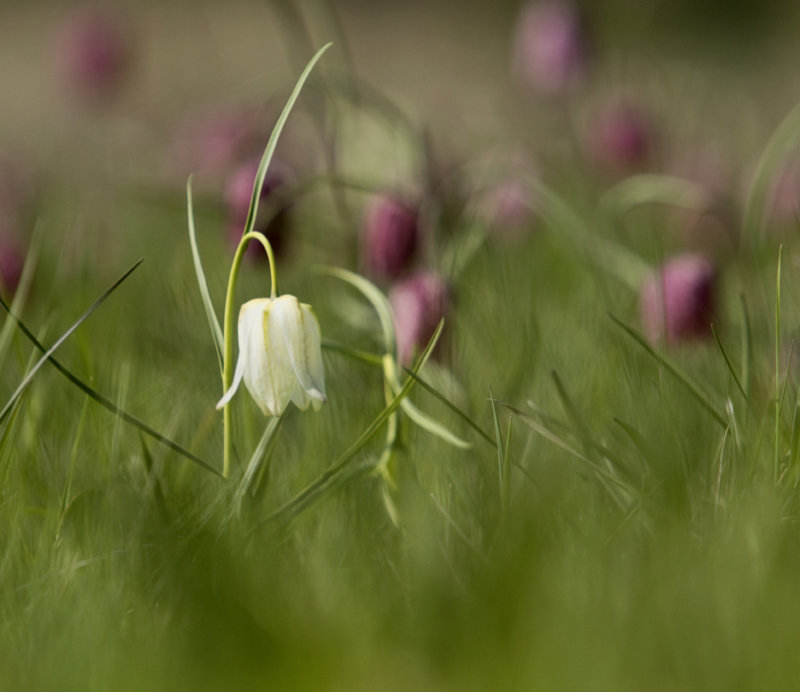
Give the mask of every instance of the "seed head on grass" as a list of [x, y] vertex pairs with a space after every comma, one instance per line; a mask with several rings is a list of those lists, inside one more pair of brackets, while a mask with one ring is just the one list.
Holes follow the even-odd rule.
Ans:
[[716, 271], [711, 261], [704, 254], [690, 253], [673, 258], [643, 283], [640, 295], [640, 309], [644, 330], [649, 340], [654, 343], [664, 340], [671, 345], [688, 340], [712, 336], [711, 326], [715, 316], [715, 295]]

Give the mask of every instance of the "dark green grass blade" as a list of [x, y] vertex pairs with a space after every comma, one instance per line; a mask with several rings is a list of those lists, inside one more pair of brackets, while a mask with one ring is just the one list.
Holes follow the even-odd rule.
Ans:
[[[634, 496], [638, 496], [638, 491], [629, 483], [610, 472], [604, 467], [575, 449], [562, 438], [535, 419], [509, 403], [497, 400], [496, 402], [509, 410], [540, 435], [571, 455], [580, 460], [603, 480], [620, 488]], [[603, 486], [617, 503], [621, 503], [619, 499], [610, 489], [607, 484], [603, 482]]]
[[[387, 405], [372, 421], [352, 444], [337, 459], [332, 465], [315, 480], [280, 508], [262, 520], [262, 524], [271, 523], [277, 520], [285, 523], [293, 519], [319, 499], [323, 492], [334, 487], [364, 470], [373, 468], [375, 463], [371, 461], [365, 465], [357, 465], [356, 469], [350, 469], [351, 474], [342, 479], [343, 472], [348, 470], [348, 464], [352, 459], [372, 438], [376, 434], [398, 407], [414, 386], [416, 379], [408, 377], [398, 392]], [[413, 368], [413, 373], [418, 373], [429, 358], [441, 334], [444, 324], [442, 320]]]
[[0, 412], [0, 423], [6, 417], [16, 401], [21, 395], [33, 379], [40, 368], [49, 358], [66, 340], [121, 284], [142, 262], [144, 258], [141, 258], [97, 298], [81, 316], [59, 338], [34, 365], [19, 385], [6, 404]]
[[723, 428], [728, 426], [725, 417], [717, 408], [711, 400], [710, 396], [699, 387], [690, 377], [653, 348], [642, 336], [612, 314], [609, 313], [609, 317], [632, 338], [652, 357], [689, 390], [695, 398], [712, 416]]
[[[492, 411], [492, 416], [495, 435], [495, 445], [497, 453], [498, 473], [498, 485], [500, 493], [501, 503], [505, 498], [505, 485], [506, 481], [505, 476], [505, 453], [498, 415], [497, 416], [496, 402], [490, 386], [489, 391], [489, 399]], [[504, 514], [506, 508], [503, 503]]]
[[433, 387], [411, 370], [404, 367], [403, 370], [408, 376], [414, 378], [421, 387], [431, 394], [458, 416], [474, 430], [485, 440], [494, 447], [495, 442], [473, 419], [445, 397]]
[[[102, 406], [128, 423], [136, 427], [148, 436], [216, 475], [221, 476], [220, 472], [201, 459], [173, 441], [157, 432], [140, 420], [122, 409], [76, 376], [50, 354], [47, 358], [56, 370], [87, 395]], [[46, 353], [47, 349], [40, 343], [36, 337], [20, 319], [11, 312], [7, 303], [0, 296], [0, 305], [16, 323], [28, 340], [42, 353]]]
[[747, 394], [739, 378], [736, 373], [732, 363], [725, 349], [713, 324], [711, 326], [711, 330], [717, 346], [725, 362], [729, 373], [733, 379], [737, 387], [745, 399], [747, 401]]
[[752, 369], [752, 336], [748, 309], [744, 294], [739, 295], [742, 314], [742, 332], [741, 336], [742, 360], [742, 380], [746, 398], [749, 398], [750, 386], [750, 381]]

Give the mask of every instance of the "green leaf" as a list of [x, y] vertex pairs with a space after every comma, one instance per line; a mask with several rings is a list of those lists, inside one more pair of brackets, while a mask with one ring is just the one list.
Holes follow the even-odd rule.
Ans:
[[460, 438], [450, 431], [446, 427], [418, 409], [407, 397], [401, 403], [401, 407], [411, 420], [425, 430], [454, 446], [463, 449], [470, 449], [472, 444]]
[[187, 181], [186, 193], [187, 197], [187, 207], [189, 238], [197, 281], [206, 315], [212, 335], [219, 365], [221, 372], [223, 365], [222, 353], [223, 343], [223, 335], [210, 295], [197, 244], [193, 209], [192, 186], [192, 175]]
[[280, 136], [287, 120], [300, 93], [302, 88], [315, 65], [325, 52], [332, 44], [328, 43], [319, 49], [309, 62], [298, 80], [272, 132], [260, 162], [255, 179], [249, 208], [243, 235], [253, 231], [262, 189], [268, 168], [270, 164]]
[[414, 378], [421, 387], [430, 393], [457, 415], [491, 445], [495, 447], [495, 441], [469, 416], [418, 375], [409, 369], [404, 367], [403, 370], [408, 376]]
[[387, 353], [396, 356], [396, 341], [391, 307], [385, 294], [371, 282], [363, 277], [350, 271], [336, 267], [319, 267], [317, 271], [337, 278], [349, 284], [358, 290], [371, 303], [377, 314], [380, 322], [384, 338], [384, 345]]

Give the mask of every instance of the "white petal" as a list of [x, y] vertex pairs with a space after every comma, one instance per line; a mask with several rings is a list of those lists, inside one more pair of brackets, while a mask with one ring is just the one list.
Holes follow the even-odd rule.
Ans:
[[216, 405], [217, 410], [223, 408], [232, 398], [240, 386], [244, 373], [248, 366], [249, 356], [248, 340], [245, 336], [253, 319], [258, 317], [262, 309], [260, 306], [261, 300], [252, 300], [242, 306], [239, 317], [238, 326], [239, 358], [238, 358], [233, 380], [232, 385]]
[[294, 296], [285, 295], [276, 300], [271, 312], [270, 321], [272, 332], [277, 339], [282, 339], [285, 345], [287, 356], [297, 383], [292, 396], [292, 400], [300, 410], [306, 409], [311, 401], [325, 402], [324, 380], [322, 368], [319, 326], [313, 312], [306, 306], [302, 306]]
[[282, 339], [276, 339], [270, 329], [270, 315], [276, 301], [262, 298], [256, 314], [248, 320], [245, 337], [248, 343], [249, 355], [249, 367], [245, 370], [244, 381], [253, 398], [266, 415], [278, 415], [283, 412], [291, 399], [294, 379]]
[[241, 383], [244, 371], [245, 363], [245, 358], [240, 346], [240, 351], [231, 387], [227, 391], [216, 405], [216, 409], [219, 410], [223, 408], [233, 397]]

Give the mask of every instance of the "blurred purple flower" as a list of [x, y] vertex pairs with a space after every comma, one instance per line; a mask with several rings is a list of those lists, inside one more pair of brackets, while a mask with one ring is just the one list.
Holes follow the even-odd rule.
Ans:
[[426, 345], [447, 310], [449, 299], [449, 290], [443, 278], [431, 272], [423, 272], [410, 277], [394, 285], [388, 295], [392, 309], [398, 347], [398, 357], [401, 364], [410, 364], [415, 352]]
[[[284, 188], [290, 181], [291, 176], [287, 168], [273, 160], [268, 170], [262, 187], [254, 229], [264, 234], [270, 242], [276, 254], [281, 252], [285, 245], [288, 220], [289, 201], [283, 196]], [[224, 202], [227, 213], [228, 238], [234, 247], [238, 244], [246, 222], [254, 184], [261, 157], [249, 160], [234, 171], [227, 181], [224, 192]], [[250, 241], [245, 255], [253, 259], [266, 258], [266, 254], [259, 243]]]
[[106, 99], [119, 89], [127, 76], [131, 65], [131, 38], [121, 17], [104, 7], [85, 7], [73, 11], [59, 26], [55, 41], [55, 55], [57, 74], [64, 83], [81, 97], [95, 99]]
[[366, 209], [362, 225], [361, 246], [362, 260], [367, 273], [384, 278], [396, 278], [407, 272], [417, 254], [420, 242], [419, 213], [417, 209], [396, 197], [389, 195], [379, 195], [373, 199]]
[[524, 6], [518, 18], [513, 43], [513, 70], [520, 80], [537, 90], [549, 94], [560, 94], [579, 81], [585, 71], [586, 57], [586, 42], [579, 16], [572, 4], [558, 0], [544, 0], [539, 2], [530, 2]]
[[519, 237], [525, 231], [531, 227], [534, 217], [534, 197], [533, 192], [522, 177], [509, 176], [496, 184], [488, 190], [483, 199], [480, 211], [481, 216], [490, 229], [505, 237], [512, 238]]
[[642, 322], [646, 336], [653, 344], [663, 339], [670, 345], [693, 338], [707, 337], [711, 335], [710, 327], [715, 315], [715, 295], [716, 271], [711, 261], [703, 254], [689, 253], [673, 258], [643, 283], [640, 294], [640, 307]]
[[617, 101], [607, 105], [596, 114], [589, 124], [586, 143], [589, 157], [598, 167], [611, 174], [627, 174], [643, 168], [650, 162], [655, 148], [655, 129], [652, 120], [642, 108], [627, 101]]
[[18, 245], [10, 234], [3, 233], [0, 237], [0, 289], [7, 294], [13, 294], [17, 289], [21, 276], [25, 260], [24, 255]]
[[168, 169], [182, 180], [193, 172], [203, 183], [207, 177], [216, 180], [224, 179], [244, 159], [262, 147], [264, 135], [255, 111], [242, 108], [222, 107], [189, 114], [178, 126], [169, 153]]

